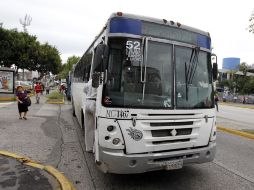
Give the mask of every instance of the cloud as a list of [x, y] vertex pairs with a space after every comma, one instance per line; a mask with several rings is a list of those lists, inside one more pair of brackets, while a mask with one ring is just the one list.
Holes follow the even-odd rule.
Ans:
[[121, 11], [141, 15], [158, 18], [177, 21], [184, 24], [210, 32], [212, 39], [212, 44], [214, 51], [218, 56], [220, 66], [223, 58], [229, 56], [239, 57], [243, 60], [247, 60], [248, 63], [254, 63], [253, 46], [254, 35], [250, 35], [246, 29], [248, 25], [248, 20], [254, 8], [254, 0], [248, 0], [243, 1], [234, 0], [228, 1], [214, 0], [212, 3], [208, 0], [199, 0], [191, 1], [187, 0], [169, 1], [163, 0], [151, 1], [139, 0], [141, 1], [133, 0], [124, 1], [112, 0], [103, 1], [97, 0], [90, 1], [82, 0], [32, 0], [9, 0], [0, 2], [0, 22], [4, 22], [4, 27], [23, 29], [19, 23], [19, 19], [28, 14], [33, 18], [31, 25], [28, 28], [29, 33], [36, 35], [40, 41], [49, 43], [56, 46], [61, 52], [62, 58], [67, 55], [75, 55], [85, 51], [104, 25], [112, 12]]

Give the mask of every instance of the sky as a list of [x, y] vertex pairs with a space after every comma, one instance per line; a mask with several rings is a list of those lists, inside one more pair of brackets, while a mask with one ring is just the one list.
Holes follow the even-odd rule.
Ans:
[[209, 32], [211, 36], [212, 40], [213, 53], [217, 54], [219, 67], [221, 68], [223, 58], [230, 57], [239, 57], [242, 62], [246, 62], [250, 65], [254, 63], [254, 34], [248, 32], [249, 19], [254, 10], [254, 1], [252, 0], [193, 0], [155, 0], [157, 1], [147, 0], [0, 0], [0, 23], [3, 23], [3, 27], [9, 29], [16, 28], [20, 31], [24, 30], [18, 20], [23, 19], [27, 13], [32, 17], [31, 25], [27, 27], [29, 34], [36, 35], [38, 39], [41, 43], [47, 42], [56, 47], [60, 51], [63, 62], [70, 56], [74, 55], [81, 56], [85, 51], [105, 24], [111, 13], [120, 11], [124, 13], [128, 13], [170, 20]]

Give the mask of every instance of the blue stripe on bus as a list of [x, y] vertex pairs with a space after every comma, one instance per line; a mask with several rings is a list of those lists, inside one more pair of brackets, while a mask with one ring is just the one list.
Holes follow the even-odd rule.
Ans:
[[197, 44], [200, 48], [201, 47], [209, 49], [211, 48], [211, 39], [207, 36], [202, 35], [198, 34], [197, 37]]
[[141, 34], [141, 28], [142, 24], [141, 20], [138, 20], [126, 18], [116, 17], [111, 20], [110, 29], [110, 33], [126, 33], [130, 34], [139, 35]]

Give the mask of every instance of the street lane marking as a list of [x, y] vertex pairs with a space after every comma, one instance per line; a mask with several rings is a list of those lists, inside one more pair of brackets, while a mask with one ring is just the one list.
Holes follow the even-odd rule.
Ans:
[[236, 130], [228, 128], [223, 127], [221, 126], [217, 126], [217, 129], [221, 131], [236, 135], [240, 136], [254, 140], [254, 135], [249, 133]]

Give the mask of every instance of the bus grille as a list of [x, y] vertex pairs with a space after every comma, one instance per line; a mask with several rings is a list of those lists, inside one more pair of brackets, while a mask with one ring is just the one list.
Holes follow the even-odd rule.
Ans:
[[172, 122], [158, 123], [150, 123], [151, 128], [152, 127], [161, 126], [174, 126], [189, 125], [193, 125], [193, 121], [186, 121], [184, 122]]
[[173, 140], [161, 141], [157, 141], [151, 143], [155, 145], [165, 144], [172, 143], [187, 142], [191, 140], [189, 139], [181, 139], [177, 140]]
[[186, 146], [186, 143], [194, 142], [198, 137], [198, 135], [197, 131], [199, 130], [201, 122], [201, 119], [195, 119], [197, 118], [193, 119], [187, 119], [171, 120], [163, 121], [163, 122], [156, 120], [148, 121], [150, 120], [142, 121], [143, 130], [147, 132], [144, 132], [147, 134], [145, 138], [147, 146], [152, 145], [156, 146], [161, 145], [172, 145], [177, 144], [180, 148], [182, 143], [182, 146]]
[[[174, 133], [173, 132], [174, 129], [169, 129], [165, 130], [155, 130], [157, 131], [153, 130], [151, 131], [152, 135], [152, 137], [160, 137], [173, 136]], [[190, 135], [192, 131], [192, 128], [187, 128], [185, 129], [175, 129], [176, 133], [175, 136]]]

